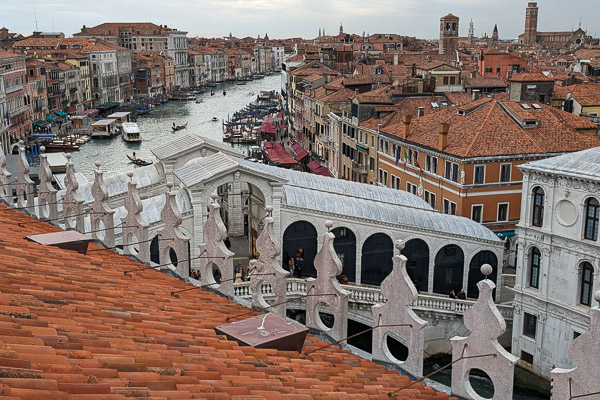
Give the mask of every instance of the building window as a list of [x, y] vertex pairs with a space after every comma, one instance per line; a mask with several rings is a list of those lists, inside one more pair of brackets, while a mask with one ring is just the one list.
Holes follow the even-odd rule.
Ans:
[[437, 174], [437, 161], [438, 161], [437, 157], [432, 156], [428, 154], [426, 156], [426, 164], [425, 169], [429, 172], [436, 174]]
[[474, 184], [483, 184], [485, 181], [485, 166], [483, 165], [476, 165], [474, 171]]
[[436, 194], [425, 190], [424, 193], [424, 197], [425, 201], [431, 205], [431, 207], [435, 209], [436, 201]]
[[471, 214], [471, 218], [472, 220], [477, 222], [480, 223], [482, 222], [482, 219], [483, 205], [473, 205], [472, 207]]
[[406, 185], [406, 191], [408, 192], [416, 195], [417, 191], [417, 185], [413, 184], [409, 182], [407, 182]]
[[543, 224], [544, 200], [544, 190], [540, 187], [536, 187], [533, 192], [533, 202], [532, 225], [534, 226], [541, 227]]
[[508, 221], [508, 215], [509, 203], [499, 203], [498, 206], [497, 221], [501, 222]]
[[537, 321], [537, 317], [534, 315], [528, 313], [524, 313], [523, 331], [523, 335], [527, 336], [531, 338], [535, 339], [536, 335]]
[[530, 283], [529, 281], [530, 286], [535, 288], [539, 288], [539, 278], [541, 258], [541, 254], [538, 249], [534, 247], [531, 252], [530, 267]]
[[453, 163], [449, 161], [446, 161], [445, 166], [445, 175], [444, 175], [446, 179], [451, 180], [455, 182], [458, 182], [458, 164]]
[[534, 359], [533, 355], [527, 352], [523, 351], [521, 351], [521, 359], [522, 361], [527, 363], [533, 365], [533, 359]]
[[598, 237], [598, 229], [600, 208], [600, 204], [596, 198], [589, 198], [586, 203], [586, 212], [585, 233], [584, 235], [585, 239], [588, 239], [596, 241]]
[[501, 164], [500, 169], [500, 182], [510, 182], [511, 180], [511, 171], [512, 165], [510, 164]]
[[594, 273], [593, 266], [588, 262], [584, 262], [582, 266], [581, 273], [580, 303], [587, 306], [591, 306], [592, 295], [593, 283], [593, 277]]
[[486, 67], [485, 70], [486, 73], [492, 73], [492, 67]]
[[448, 199], [444, 199], [443, 202], [443, 211], [445, 214], [456, 215], [456, 203], [449, 200]]

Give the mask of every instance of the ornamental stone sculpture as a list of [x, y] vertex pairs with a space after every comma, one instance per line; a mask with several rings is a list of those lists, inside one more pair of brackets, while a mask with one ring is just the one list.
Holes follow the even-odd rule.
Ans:
[[[224, 240], [227, 235], [227, 230], [221, 218], [220, 209], [220, 205], [215, 201], [218, 197], [214, 192], [211, 196], [214, 202], [209, 205], [208, 218], [204, 225], [204, 234], [208, 241], [199, 245], [201, 257], [198, 261], [199, 268], [203, 286], [208, 284], [212, 288], [229, 297], [233, 297], [233, 257], [235, 254], [226, 247]], [[217, 267], [221, 275], [221, 283], [216, 282], [213, 272], [213, 267]]]
[[7, 202], [11, 205], [13, 204], [11, 179], [13, 175], [6, 169], [7, 161], [3, 149], [2, 143], [0, 141], [0, 200]]
[[128, 191], [125, 200], [125, 208], [128, 214], [123, 218], [121, 218], [122, 228], [122, 238], [124, 254], [136, 256], [142, 263], [150, 263], [150, 247], [148, 230], [150, 226], [141, 218], [141, 213], [143, 209], [143, 204], [137, 190], [137, 184], [132, 180], [133, 172], [129, 171], [126, 175], [131, 179], [128, 183]]
[[41, 145], [40, 165], [38, 171], [39, 182], [38, 189], [38, 212], [39, 218], [48, 219], [56, 223], [58, 218], [57, 191], [52, 185], [53, 175], [47, 159], [47, 155], [43, 153], [45, 151], [45, 147]]
[[34, 184], [29, 175], [30, 167], [26, 157], [25, 148], [23, 144], [24, 142], [21, 140], [18, 147], [18, 156], [16, 164], [17, 172], [16, 185], [17, 203], [17, 207], [23, 208], [27, 208], [31, 211], [33, 210], [34, 200]]
[[[107, 189], [103, 179], [103, 172], [99, 169], [101, 162], [94, 163], [98, 169], [94, 171], [95, 175], [95, 179], [92, 188], [92, 194], [94, 201], [91, 206], [90, 218], [91, 226], [91, 234], [93, 239], [103, 242], [106, 246], [111, 248], [115, 246], [115, 229], [113, 215], [115, 211], [111, 209], [108, 201], [109, 197]], [[103, 228], [100, 227], [102, 222]]]
[[[494, 392], [492, 399], [502, 400], [512, 399], [514, 372], [514, 367], [518, 359], [503, 348], [498, 342], [497, 338], [505, 332], [506, 324], [499, 311], [493, 301], [492, 294], [495, 284], [487, 278], [492, 272], [492, 268], [489, 264], [485, 264], [481, 267], [481, 271], [486, 278], [478, 283], [479, 296], [476, 302], [464, 315], [464, 324], [471, 333], [468, 337], [454, 337], [450, 339], [453, 351], [452, 386], [452, 394], [468, 399], [481, 400], [486, 399], [477, 394], [472, 387], [469, 380], [469, 374], [472, 369], [478, 369], [486, 373], [493, 382]], [[463, 357], [479, 356], [476, 358], [463, 358]]]
[[[587, 311], [590, 318], [590, 326], [587, 332], [576, 338], [570, 345], [569, 352], [572, 362], [576, 364], [575, 368], [568, 369], [556, 368], [551, 371], [551, 375], [554, 380], [552, 395], [554, 399], [573, 399], [577, 398], [592, 399], [598, 398], [600, 391], [600, 381], [596, 378], [600, 376], [600, 365], [598, 361], [600, 358], [600, 348], [598, 345], [600, 338], [600, 308], [597, 306]], [[600, 291], [594, 292], [594, 299], [600, 303]]]
[[276, 258], [281, 252], [279, 244], [274, 232], [274, 219], [270, 216], [274, 208], [267, 205], [266, 210], [269, 216], [264, 219], [264, 227], [256, 242], [256, 248], [259, 254], [259, 259], [250, 261], [250, 267], [252, 271], [250, 275], [250, 287], [252, 294], [252, 306], [258, 308], [264, 308], [270, 305], [263, 299], [262, 286], [264, 283], [269, 284], [275, 297], [273, 304], [277, 304], [270, 309], [271, 312], [285, 318], [286, 316], [286, 304], [282, 304], [286, 299], [287, 284], [286, 279], [289, 275], [289, 271], [284, 270], [279, 264]]
[[159, 232], [159, 256], [160, 264], [165, 266], [175, 273], [181, 279], [189, 279], [189, 267], [188, 244], [190, 240], [181, 230], [180, 226], [182, 222], [182, 218], [181, 213], [176, 203], [176, 193], [171, 190], [173, 186], [172, 182], [167, 182], [167, 186], [168, 190], [165, 194], [165, 204], [161, 214], [161, 219], [165, 225]]
[[[310, 328], [316, 328], [326, 333], [335, 340], [341, 340], [347, 336], [348, 298], [350, 293], [342, 287], [336, 277], [342, 273], [342, 264], [334, 249], [333, 242], [335, 238], [334, 234], [328, 231], [323, 234], [323, 243], [322, 247], [314, 259], [314, 265], [317, 272], [317, 278], [310, 278], [306, 279], [306, 284], [307, 292], [310, 296], [306, 298], [306, 326]], [[334, 325], [329, 329], [323, 322], [320, 317], [319, 312], [322, 303], [329, 306], [334, 318]], [[326, 221], [326, 225], [329, 229], [333, 225], [330, 221]]]
[[79, 189], [79, 185], [75, 175], [74, 165], [71, 161], [71, 154], [67, 153], [66, 175], [64, 181], [66, 189], [62, 196], [62, 200], [63, 210], [62, 208], [63, 218], [67, 229], [73, 229], [79, 232], [83, 233], [85, 229], [83, 212], [84, 202], [77, 194], [77, 190]]
[[[381, 292], [387, 300], [385, 304], [380, 303], [372, 307], [373, 319], [374, 326], [384, 326], [373, 329], [372, 348], [372, 359], [384, 361], [397, 365], [414, 377], [421, 377], [423, 372], [424, 329], [427, 323], [415, 314], [411, 306], [418, 297], [418, 293], [406, 270], [407, 257], [401, 255], [397, 255], [392, 258], [394, 268], [381, 284]], [[393, 356], [387, 345], [387, 336], [393, 332], [399, 334], [404, 341], [404, 345], [409, 349], [408, 357], [402, 361]], [[404, 248], [405, 242], [399, 239], [394, 246], [400, 251]], [[393, 327], [388, 325], [405, 325]]]

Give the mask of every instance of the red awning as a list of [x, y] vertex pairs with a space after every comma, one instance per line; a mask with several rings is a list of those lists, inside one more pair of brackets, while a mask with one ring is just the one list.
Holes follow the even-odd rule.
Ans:
[[317, 169], [321, 167], [319, 163], [315, 159], [307, 164], [307, 166], [310, 170], [314, 172]]
[[319, 167], [313, 172], [319, 175], [330, 177], [332, 177], [332, 175], [328, 169], [324, 167]]
[[294, 151], [297, 152], [299, 147], [300, 147], [300, 144], [299, 143], [295, 143], [291, 146]]
[[303, 149], [300, 146], [300, 148], [296, 150], [297, 155], [293, 158], [298, 161], [299, 161], [303, 159], [304, 157], [308, 156], [308, 152], [307, 152]]
[[297, 164], [297, 161], [287, 152], [282, 144], [278, 143], [266, 142], [264, 145], [265, 150], [268, 154], [267, 159], [270, 163], [279, 163], [279, 166], [286, 168], [290, 168]]

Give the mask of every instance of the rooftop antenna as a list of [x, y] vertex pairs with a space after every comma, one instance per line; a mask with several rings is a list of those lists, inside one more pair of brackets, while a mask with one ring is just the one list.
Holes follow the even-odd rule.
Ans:
[[52, 11], [52, 28], [53, 32], [55, 32], [54, 19], [54, 11]]
[[36, 7], [34, 3], [34, 17], [36, 29], [36, 31], [39, 31], [38, 27], [38, 23], [37, 18]]

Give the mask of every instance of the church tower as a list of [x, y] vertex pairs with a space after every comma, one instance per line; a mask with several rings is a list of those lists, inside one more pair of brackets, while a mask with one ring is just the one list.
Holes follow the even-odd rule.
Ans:
[[526, 11], [525, 27], [524, 36], [524, 44], [532, 45], [536, 43], [537, 35], [538, 9], [536, 2], [529, 2]]
[[344, 34], [343, 27], [342, 23], [340, 23], [339, 31], [339, 35], [343, 35]]
[[471, 20], [469, 26], [468, 35], [468, 39], [470, 44], [473, 45], [474, 43], [474, 27], [472, 19]]
[[458, 40], [459, 18], [451, 14], [451, 13], [441, 18], [440, 19], [440, 31], [439, 50], [439, 54], [447, 54], [453, 56], [458, 48]]
[[492, 44], [497, 46], [499, 38], [497, 25], [495, 25], [493, 30], [492, 37]]

